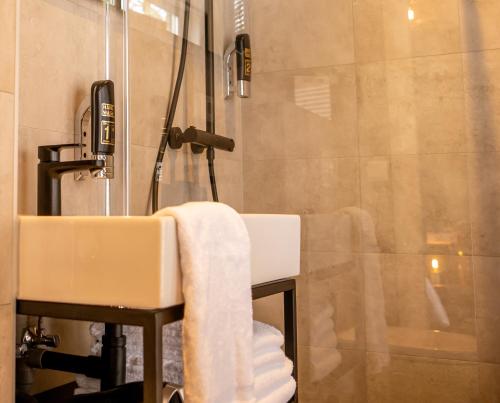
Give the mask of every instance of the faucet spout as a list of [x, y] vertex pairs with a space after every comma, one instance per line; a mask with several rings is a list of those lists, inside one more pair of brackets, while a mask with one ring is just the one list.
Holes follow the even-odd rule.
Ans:
[[105, 166], [105, 161], [101, 160], [79, 160], [75, 161], [53, 162], [43, 163], [48, 175], [53, 178], [62, 177], [64, 174], [72, 172], [84, 170], [88, 170], [92, 173], [102, 170]]

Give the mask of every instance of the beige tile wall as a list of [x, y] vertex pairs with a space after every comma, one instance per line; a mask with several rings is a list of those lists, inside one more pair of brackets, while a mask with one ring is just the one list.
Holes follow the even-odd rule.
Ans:
[[14, 283], [15, 279], [14, 260], [14, 247], [15, 187], [15, 155], [16, 151], [15, 130], [15, 65], [16, 43], [16, 0], [5, 0], [0, 3], [0, 208], [0, 238], [2, 242], [2, 247], [0, 251], [0, 380], [0, 403], [11, 403], [14, 398], [13, 388], [14, 380], [14, 314]]
[[[254, 57], [253, 97], [242, 104], [244, 208], [250, 212], [296, 213], [302, 216], [302, 271], [298, 281], [299, 341], [302, 402], [492, 402], [500, 399], [497, 365], [500, 361], [498, 301], [500, 180], [498, 148], [500, 139], [500, 26], [497, 22], [500, 3], [494, 0], [343, 0], [302, 2], [255, 0], [250, 3]], [[279, 300], [258, 303], [255, 310], [258, 316], [279, 324]]]

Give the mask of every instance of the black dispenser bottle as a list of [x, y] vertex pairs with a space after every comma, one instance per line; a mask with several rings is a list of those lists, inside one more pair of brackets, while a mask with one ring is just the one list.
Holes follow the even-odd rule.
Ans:
[[96, 175], [97, 177], [109, 179], [113, 178], [114, 174], [113, 167], [113, 157], [115, 146], [115, 114], [114, 91], [114, 83], [109, 80], [95, 81], [91, 88], [92, 131], [92, 140], [91, 148], [94, 159], [105, 161], [105, 168]]
[[250, 95], [250, 87], [252, 64], [250, 38], [249, 34], [240, 34], [236, 36], [235, 44], [237, 71], [237, 86], [238, 96], [242, 98], [248, 98]]

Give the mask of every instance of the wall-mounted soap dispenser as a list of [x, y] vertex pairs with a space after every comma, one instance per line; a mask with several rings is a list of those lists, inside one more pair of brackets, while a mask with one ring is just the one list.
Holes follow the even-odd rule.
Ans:
[[[115, 137], [114, 86], [111, 80], [95, 82], [92, 86], [91, 114], [92, 118], [92, 159], [85, 159], [87, 153], [82, 153], [81, 149], [86, 147], [86, 143], [78, 142], [71, 144], [44, 145], [38, 147], [38, 156], [39, 160], [38, 167], [37, 215], [61, 215], [61, 179], [64, 174], [72, 172], [89, 171], [95, 177], [108, 179], [113, 177], [113, 160]], [[61, 151], [66, 148], [73, 148], [80, 149], [80, 155], [84, 158], [71, 161], [61, 161]]]
[[114, 178], [114, 163], [115, 135], [115, 114], [114, 91], [114, 85], [112, 81], [108, 80], [94, 82], [91, 89], [91, 108], [92, 130], [91, 147], [93, 159], [104, 161], [104, 168], [96, 173], [95, 177], [105, 179], [110, 179]]
[[250, 97], [250, 89], [252, 65], [251, 51], [250, 36], [245, 33], [237, 35], [235, 41], [226, 50], [224, 54], [224, 95], [227, 100], [234, 92], [233, 73], [233, 55], [236, 55], [237, 74], [237, 95], [241, 98], [246, 98]]

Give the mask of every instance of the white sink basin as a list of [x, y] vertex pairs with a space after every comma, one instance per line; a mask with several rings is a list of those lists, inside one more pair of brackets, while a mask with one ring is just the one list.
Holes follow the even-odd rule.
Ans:
[[[171, 217], [80, 217], [74, 216], [54, 217], [20, 216], [20, 244], [18, 294], [19, 299], [100, 305], [110, 305], [140, 308], [157, 308], [183, 303], [175, 220]], [[299, 275], [300, 263], [300, 218], [293, 215], [242, 215], [249, 233], [252, 250], [251, 259], [252, 285]]]

